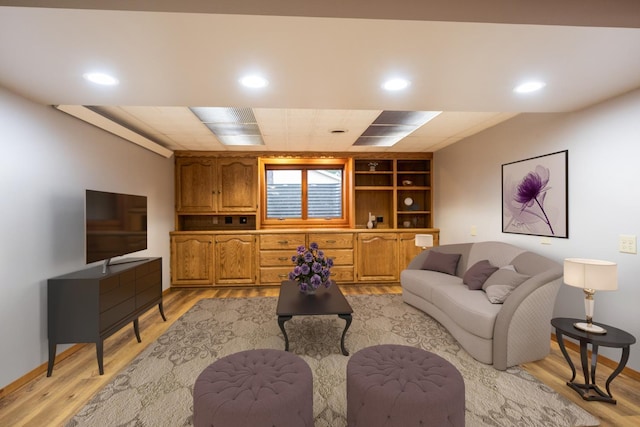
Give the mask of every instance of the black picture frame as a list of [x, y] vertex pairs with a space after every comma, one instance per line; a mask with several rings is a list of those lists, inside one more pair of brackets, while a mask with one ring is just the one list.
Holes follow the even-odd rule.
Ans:
[[562, 238], [568, 238], [569, 234], [568, 221], [568, 149], [548, 154], [508, 163], [502, 165], [502, 233], [509, 233]]

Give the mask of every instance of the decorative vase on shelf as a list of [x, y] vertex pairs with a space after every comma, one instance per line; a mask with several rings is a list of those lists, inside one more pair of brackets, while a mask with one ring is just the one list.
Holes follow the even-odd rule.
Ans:
[[368, 217], [368, 221], [366, 226], [367, 226], [368, 229], [372, 229], [374, 227], [374, 223], [373, 221], [375, 218], [376, 217], [371, 215], [373, 214], [369, 213]]

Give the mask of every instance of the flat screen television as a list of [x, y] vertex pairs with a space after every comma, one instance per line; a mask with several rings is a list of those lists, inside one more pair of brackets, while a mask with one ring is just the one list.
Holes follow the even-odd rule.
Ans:
[[87, 264], [99, 261], [104, 261], [104, 267], [108, 266], [112, 258], [147, 249], [147, 196], [142, 196], [91, 190], [86, 190], [85, 201], [85, 237], [86, 259]]

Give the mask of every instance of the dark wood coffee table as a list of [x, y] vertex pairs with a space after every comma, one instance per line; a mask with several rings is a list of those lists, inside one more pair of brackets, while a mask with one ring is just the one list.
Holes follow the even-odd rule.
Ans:
[[352, 321], [352, 315], [353, 311], [340, 289], [335, 283], [328, 288], [322, 287], [318, 289], [315, 295], [307, 295], [299, 291], [297, 284], [293, 281], [286, 280], [281, 283], [280, 291], [277, 306], [278, 324], [283, 333], [285, 340], [285, 351], [289, 351], [289, 342], [284, 323], [289, 320], [294, 316], [313, 315], [335, 315], [347, 321], [341, 337], [341, 350], [343, 355], [348, 356], [349, 354], [344, 345], [345, 335]]

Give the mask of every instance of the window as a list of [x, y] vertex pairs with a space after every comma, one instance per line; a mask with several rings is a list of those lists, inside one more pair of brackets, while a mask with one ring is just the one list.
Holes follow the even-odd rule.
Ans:
[[261, 159], [262, 187], [262, 223], [267, 226], [271, 225], [332, 226], [346, 226], [348, 222], [346, 213], [347, 193], [348, 160], [344, 159]]

